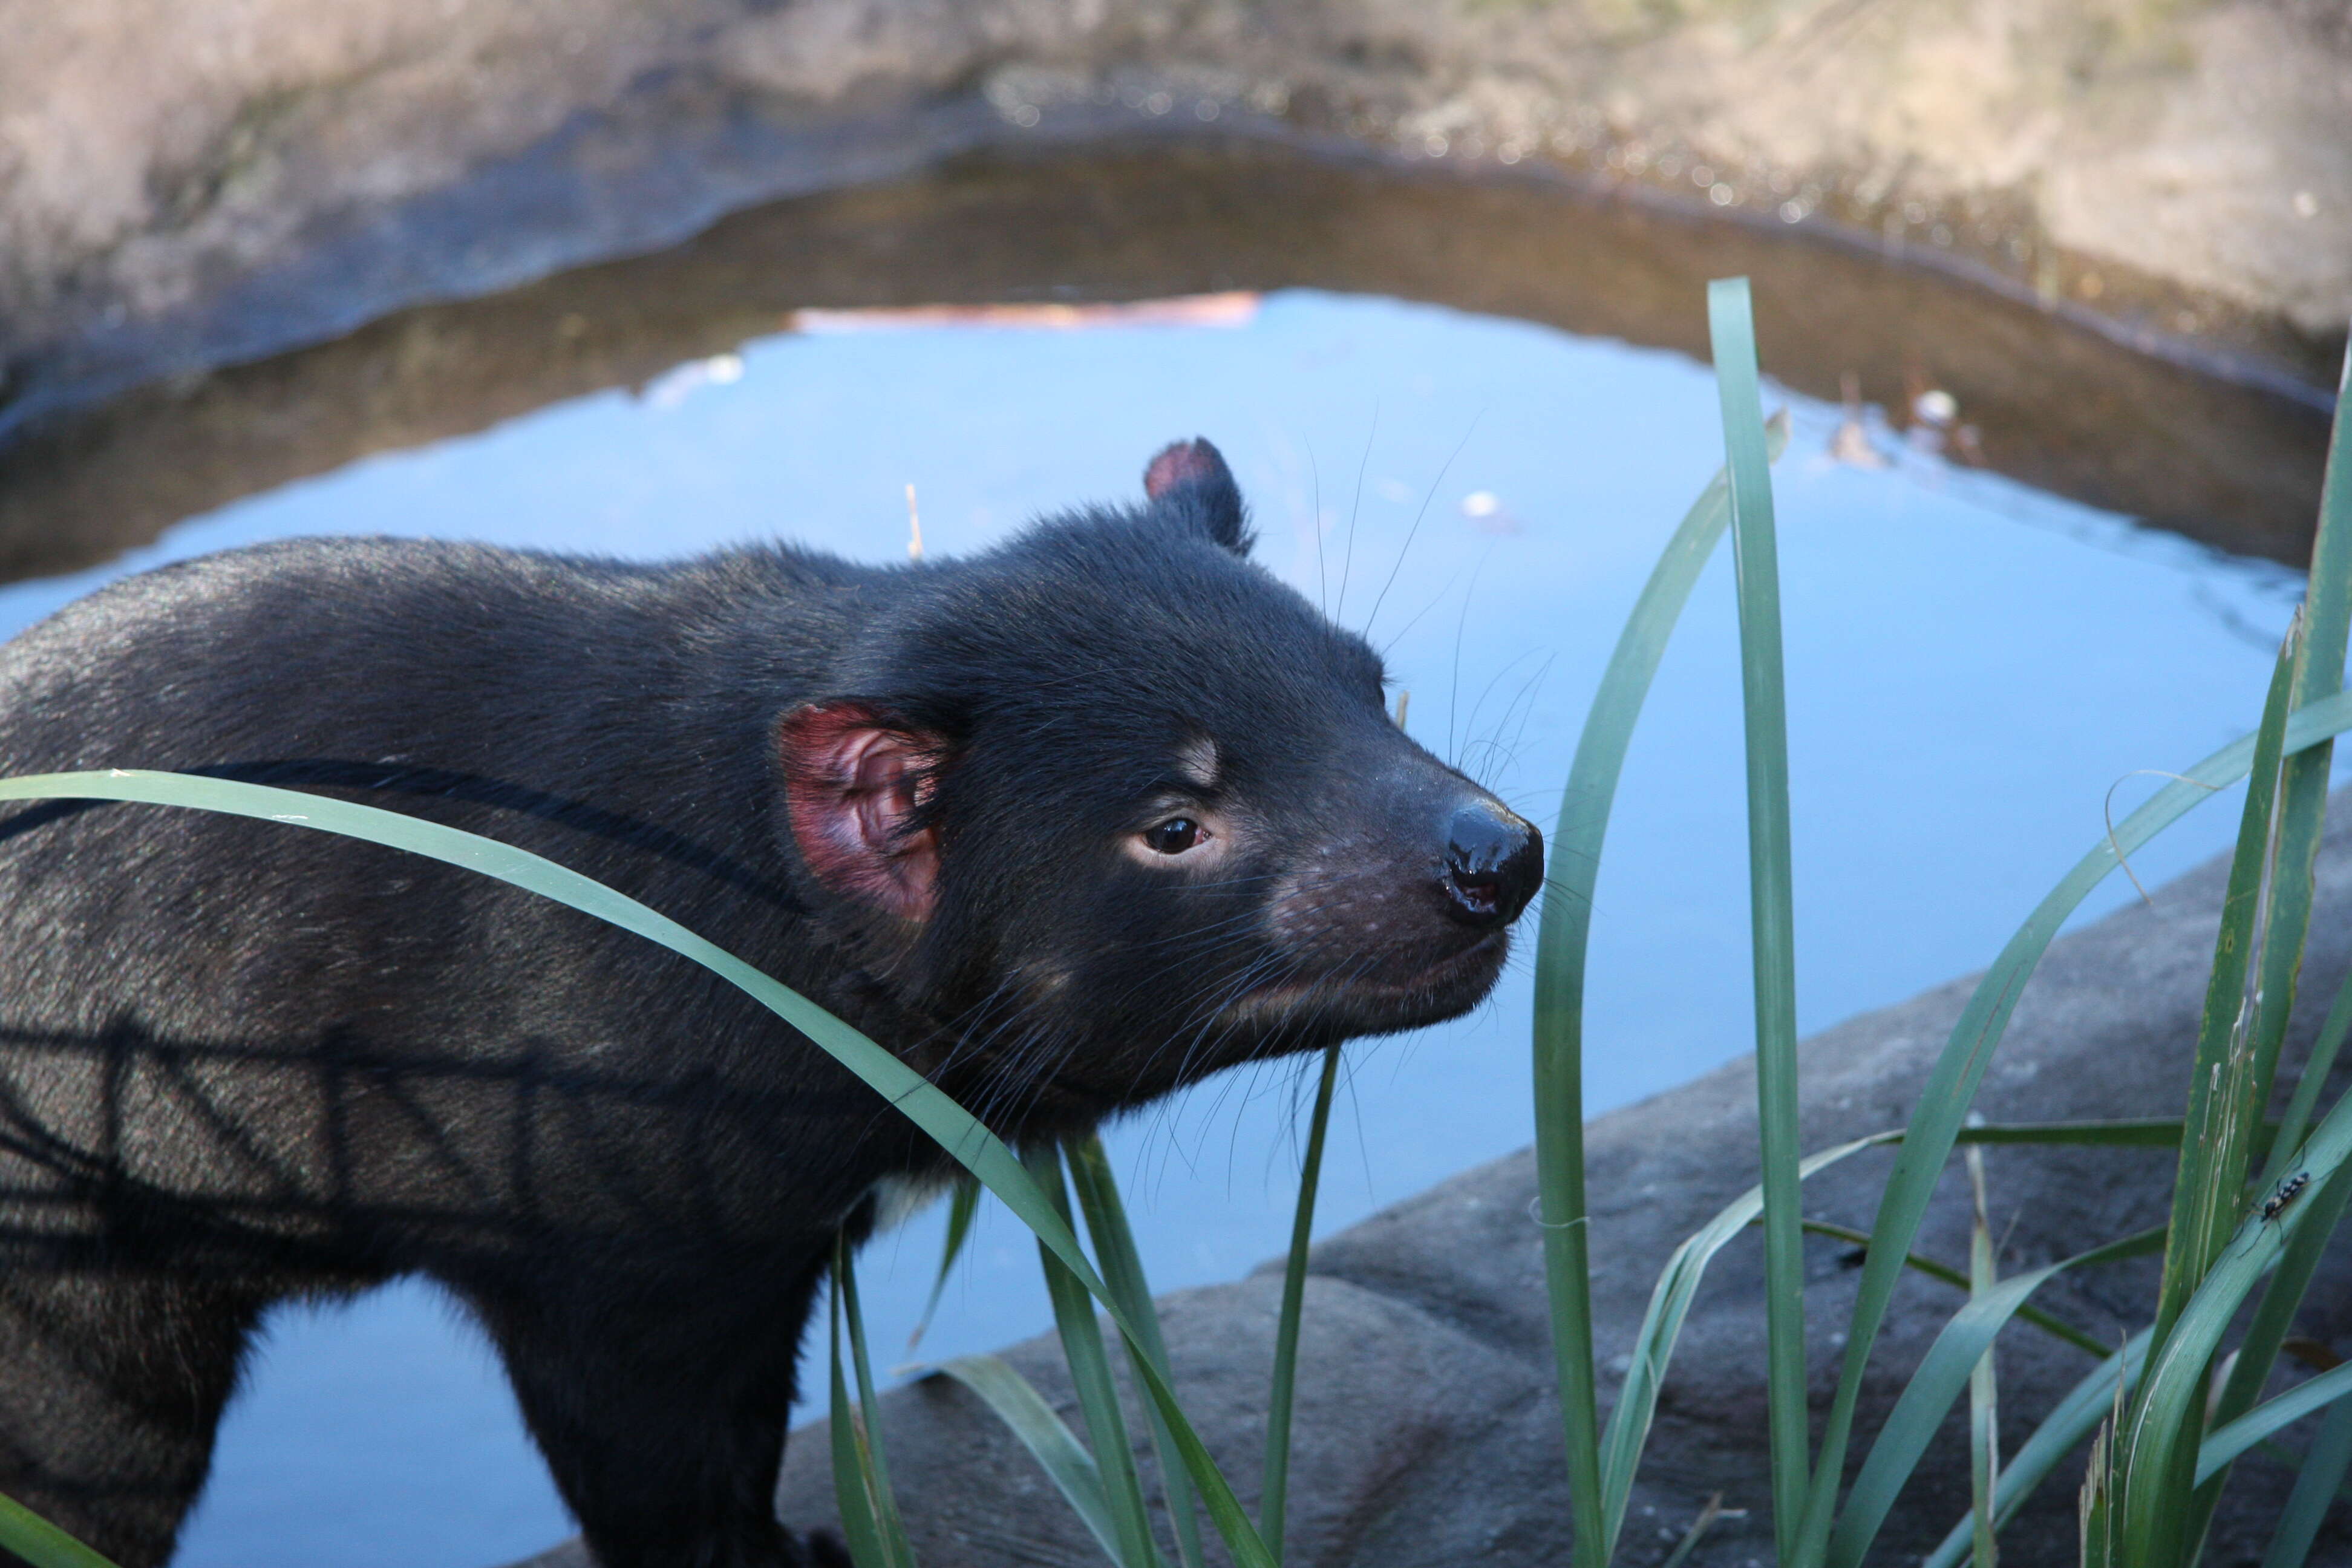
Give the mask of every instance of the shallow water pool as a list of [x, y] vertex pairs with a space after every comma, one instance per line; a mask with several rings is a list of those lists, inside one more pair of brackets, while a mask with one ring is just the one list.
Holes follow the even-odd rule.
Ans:
[[[1721, 458], [1716, 395], [1707, 368], [1676, 354], [1391, 300], [1294, 291], [1240, 304], [1222, 325], [1097, 325], [1080, 331], [959, 324], [785, 332], [680, 367], [643, 388], [564, 402], [470, 436], [372, 458], [199, 515], [105, 569], [0, 589], [0, 632], [11, 632], [113, 574], [209, 550], [299, 532], [404, 532], [650, 558], [775, 535], [863, 559], [902, 555], [910, 482], [933, 554], [980, 550], [1045, 509], [1137, 493], [1142, 462], [1170, 438], [1204, 433], [1224, 449], [1256, 511], [1259, 561], [1386, 649], [1413, 735], [1549, 825], [1593, 682], [1656, 552]], [[1858, 447], [1838, 407], [1789, 397], [1796, 434], [1777, 474], [1788, 640], [1801, 1026], [1811, 1030], [1981, 965], [2101, 827], [2110, 788], [2120, 809], [2149, 786], [2134, 770], [2180, 768], [2250, 727], [2300, 579], [2277, 566], [2239, 563], [1917, 448], [1866, 413]], [[184, 1540], [186, 1568], [352, 1568], [503, 1563], [569, 1530], [485, 1351], [429, 1289], [404, 1285], [337, 1310], [281, 1311], [223, 1431], [215, 1480]], [[1738, 679], [1727, 562], [1714, 563], [1666, 659], [1631, 759], [1597, 898], [1587, 1094], [1596, 1111], [1671, 1087], [1744, 1051], [1750, 1026]], [[1326, 1231], [1528, 1141], [1525, 961], [1489, 1004], [1449, 1027], [1352, 1047], [1320, 1211]], [[1111, 1139], [1156, 1287], [1231, 1279], [1285, 1245], [1300, 1078], [1282, 1066], [1232, 1075], [1129, 1119]], [[1034, 1246], [1013, 1222], [985, 1217], [922, 1354], [987, 1349], [1048, 1325]], [[903, 1344], [938, 1257], [937, 1212], [869, 1248], [864, 1278], [877, 1346]], [[2234, 823], [2224, 804], [2197, 814], [2137, 863], [2151, 883], [2224, 845]], [[2093, 914], [2132, 896], [2120, 879], [2093, 900]]]

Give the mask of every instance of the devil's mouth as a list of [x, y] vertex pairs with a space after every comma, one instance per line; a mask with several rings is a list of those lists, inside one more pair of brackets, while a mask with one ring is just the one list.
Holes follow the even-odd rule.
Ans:
[[1498, 930], [1399, 979], [1349, 974], [1343, 969], [1309, 977], [1278, 981], [1240, 998], [1224, 1012], [1226, 1019], [1236, 1026], [1327, 1021], [1351, 1032], [1374, 1032], [1419, 1026], [1460, 1015], [1481, 1001], [1499, 973], [1509, 942], [1507, 930]]

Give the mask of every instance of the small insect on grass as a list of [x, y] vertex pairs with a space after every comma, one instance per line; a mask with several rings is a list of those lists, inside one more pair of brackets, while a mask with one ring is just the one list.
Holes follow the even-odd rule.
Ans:
[[2264, 1222], [2275, 1220], [2291, 1205], [2309, 1184], [2311, 1178], [2308, 1172], [2300, 1172], [2285, 1179], [2263, 1203], [2260, 1215]]

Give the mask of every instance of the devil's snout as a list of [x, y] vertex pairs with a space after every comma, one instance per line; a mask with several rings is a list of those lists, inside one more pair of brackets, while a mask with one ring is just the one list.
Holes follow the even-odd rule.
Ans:
[[1496, 928], [1509, 923], [1520, 914], [1540, 886], [1543, 873], [1542, 837], [1533, 825], [1490, 802], [1479, 801], [1461, 805], [1450, 821], [1443, 879], [1449, 914], [1457, 921], [1478, 928]]

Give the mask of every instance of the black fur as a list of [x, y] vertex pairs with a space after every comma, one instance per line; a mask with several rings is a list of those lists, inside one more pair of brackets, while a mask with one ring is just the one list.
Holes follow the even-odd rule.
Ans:
[[[851, 1020], [1014, 1138], [1063, 1136], [1233, 1063], [1452, 1016], [1490, 988], [1540, 858], [1535, 834], [1388, 722], [1378, 658], [1250, 562], [1239, 494], [1212, 447], [1194, 442], [1155, 462], [1150, 504], [1061, 517], [975, 560], [881, 570], [773, 547], [654, 567], [394, 540], [298, 541], [222, 554], [131, 578], [73, 605], [0, 650], [0, 773], [116, 767], [201, 771], [346, 795], [491, 835], [579, 868], [677, 919]], [[254, 1324], [271, 1300], [427, 1273], [467, 1302], [499, 1344], [533, 1434], [605, 1568], [780, 1566], [804, 1560], [772, 1509], [802, 1330], [835, 1235], [863, 1236], [877, 1180], [940, 1173], [927, 1142], [831, 1059], [707, 972], [580, 914], [451, 868], [297, 828], [153, 806], [37, 804], [0, 818], [0, 1486], [132, 1568], [166, 1561]]]

